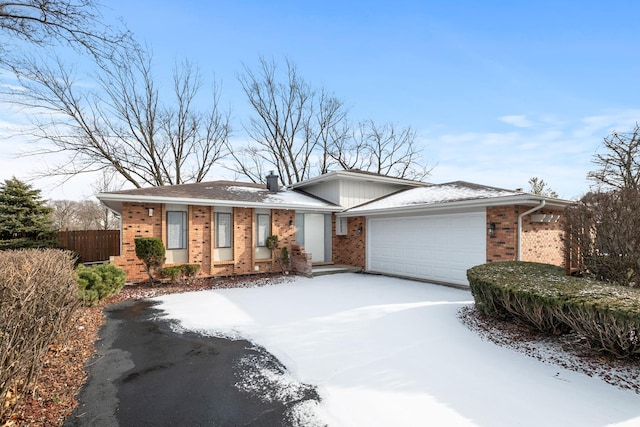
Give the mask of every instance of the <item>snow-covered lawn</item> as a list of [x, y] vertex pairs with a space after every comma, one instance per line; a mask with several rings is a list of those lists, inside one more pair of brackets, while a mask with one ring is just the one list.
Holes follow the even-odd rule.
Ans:
[[182, 328], [220, 336], [243, 337], [265, 348], [288, 368], [288, 376], [270, 382], [280, 384], [285, 394], [288, 387], [295, 388], [293, 380], [316, 386], [322, 400], [319, 406], [301, 408], [302, 424], [316, 425], [315, 420], [322, 420], [332, 426], [536, 426], [640, 426], [640, 395], [607, 384], [601, 380], [548, 364], [484, 340], [461, 323], [457, 316], [459, 308], [474, 303], [470, 291], [386, 277], [346, 273], [312, 278], [295, 277], [286, 283], [273, 286], [217, 290], [157, 297], [167, 318], [178, 320]]

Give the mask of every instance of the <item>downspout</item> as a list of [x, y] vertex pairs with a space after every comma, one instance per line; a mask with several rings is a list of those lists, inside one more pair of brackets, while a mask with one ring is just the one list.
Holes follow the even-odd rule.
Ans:
[[523, 213], [518, 216], [517, 231], [518, 229], [517, 240], [517, 261], [521, 261], [522, 243], [522, 221], [523, 217], [543, 208], [546, 204], [546, 200], [541, 200], [539, 205]]

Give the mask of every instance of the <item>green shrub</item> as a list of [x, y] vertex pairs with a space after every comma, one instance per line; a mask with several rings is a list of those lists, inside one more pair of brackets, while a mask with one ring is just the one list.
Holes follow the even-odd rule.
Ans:
[[144, 264], [148, 275], [151, 282], [154, 282], [153, 271], [161, 267], [165, 261], [165, 249], [161, 239], [157, 238], [135, 238], [135, 251], [136, 255]]
[[185, 282], [195, 277], [200, 269], [200, 265], [196, 264], [185, 264], [183, 265], [171, 266], [163, 268], [161, 271], [162, 276], [169, 278], [172, 282], [176, 283], [181, 282]]
[[564, 333], [572, 330], [586, 338], [594, 345], [618, 356], [627, 356], [640, 353], [640, 289], [614, 285], [589, 279], [566, 276], [561, 268], [544, 264], [517, 262], [497, 262], [474, 267], [466, 271], [478, 311], [489, 315], [502, 317], [512, 316], [524, 321], [542, 331], [554, 333]]
[[[267, 237], [266, 244], [269, 249], [273, 251], [277, 251], [275, 255], [276, 260], [278, 263], [282, 272], [287, 273], [289, 269], [290, 260], [289, 253], [287, 247], [280, 248], [279, 244], [278, 235], [271, 235]], [[276, 250], [280, 249], [280, 251]]]
[[126, 275], [123, 269], [111, 264], [102, 264], [92, 267], [78, 266], [76, 270], [78, 278], [78, 285], [80, 298], [85, 305], [93, 305], [99, 300], [119, 292], [125, 284], [126, 279]]

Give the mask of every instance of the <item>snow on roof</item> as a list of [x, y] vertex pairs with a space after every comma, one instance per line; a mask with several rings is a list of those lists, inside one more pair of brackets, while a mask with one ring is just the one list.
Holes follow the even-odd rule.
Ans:
[[266, 203], [294, 205], [304, 205], [317, 207], [319, 206], [323, 207], [332, 206], [336, 206], [325, 201], [307, 194], [286, 188], [282, 188], [276, 193], [271, 193], [262, 200]]
[[151, 187], [98, 194], [98, 198], [109, 207], [117, 212], [121, 212], [122, 201], [144, 201], [157, 203], [210, 204], [230, 205], [279, 208], [296, 209], [340, 210], [339, 206], [303, 192], [282, 187], [278, 192], [271, 192], [262, 184], [257, 184], [228, 181], [214, 181], [161, 187]]
[[380, 199], [349, 209], [349, 212], [367, 211], [377, 209], [382, 209], [399, 208], [408, 206], [419, 205], [439, 204], [449, 202], [468, 200], [484, 199], [519, 195], [525, 193], [485, 186], [458, 181], [450, 183], [414, 188], [402, 191]]
[[238, 185], [232, 185], [234, 186], [230, 186], [226, 187], [227, 191], [234, 192], [249, 192], [254, 193], [267, 191], [266, 189], [258, 187], [253, 187]]

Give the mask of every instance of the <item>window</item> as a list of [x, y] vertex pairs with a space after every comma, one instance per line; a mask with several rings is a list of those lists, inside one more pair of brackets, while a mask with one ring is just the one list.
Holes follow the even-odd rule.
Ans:
[[257, 230], [257, 247], [266, 247], [267, 242], [267, 238], [270, 234], [270, 214], [256, 214]]
[[231, 214], [229, 213], [215, 213], [215, 248], [230, 248], [231, 246], [232, 237]]
[[183, 211], [167, 211], [167, 249], [187, 249], [187, 213]]
[[304, 214], [298, 213], [296, 213], [296, 218], [295, 220], [296, 224], [295, 234], [296, 238], [296, 242], [299, 246], [303, 246], [304, 248], [305, 243], [304, 236], [305, 224], [305, 220], [304, 222], [305, 217]]

